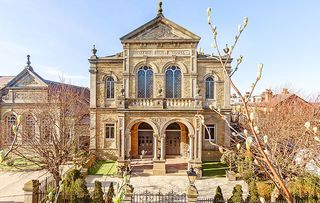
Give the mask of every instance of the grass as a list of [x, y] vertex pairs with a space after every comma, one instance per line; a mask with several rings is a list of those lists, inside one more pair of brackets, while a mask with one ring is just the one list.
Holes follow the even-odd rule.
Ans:
[[203, 176], [210, 177], [225, 177], [226, 175], [226, 170], [228, 170], [228, 169], [227, 165], [220, 162], [205, 162], [202, 164]]
[[90, 169], [89, 167], [88, 174], [91, 175], [113, 175], [117, 174], [117, 163], [115, 161], [109, 160], [99, 160], [101, 161], [97, 161]]
[[12, 156], [11, 158], [9, 157], [8, 159], [0, 163], [0, 170], [3, 171], [22, 171], [39, 170], [40, 168], [39, 166], [23, 158], [17, 157], [13, 158]]

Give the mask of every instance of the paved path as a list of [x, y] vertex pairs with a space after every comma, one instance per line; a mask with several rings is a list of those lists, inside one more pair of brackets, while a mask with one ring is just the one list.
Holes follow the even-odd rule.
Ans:
[[[131, 177], [131, 183], [134, 188], [134, 192], [140, 193], [146, 190], [153, 192], [158, 192], [167, 193], [173, 190], [174, 192], [179, 193], [183, 193], [188, 185], [188, 180], [187, 176], [141, 176], [139, 177]], [[243, 185], [244, 196], [246, 196], [248, 192], [247, 185], [244, 181], [229, 181], [225, 178], [205, 178], [196, 181], [195, 184], [198, 190], [200, 197], [213, 197], [217, 186], [221, 187], [225, 198], [229, 198], [231, 196], [234, 185], [239, 184]], [[87, 184], [91, 191], [94, 186], [94, 181], [97, 180], [101, 181], [106, 193], [110, 182], [117, 182], [121, 180], [115, 177], [99, 176], [95, 176], [91, 175], [86, 178]]]
[[24, 194], [23, 190], [22, 189], [25, 183], [32, 179], [44, 178], [48, 175], [47, 174], [43, 169], [42, 171], [22, 172], [4, 172], [0, 171], [0, 202], [23, 202], [24, 198], [23, 194]]

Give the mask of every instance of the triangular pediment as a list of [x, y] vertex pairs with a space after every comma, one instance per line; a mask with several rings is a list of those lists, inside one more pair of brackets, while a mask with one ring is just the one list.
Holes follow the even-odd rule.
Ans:
[[126, 35], [121, 38], [120, 38], [122, 42], [149, 41], [163, 41], [168, 40], [172, 41], [176, 40], [180, 41], [183, 40], [190, 41], [194, 41], [198, 42], [200, 39], [200, 37], [191, 32], [179, 25], [167, 19], [161, 15], [158, 15], [157, 17], [145, 24]]
[[25, 69], [20, 73], [7, 84], [6, 87], [11, 88], [19, 88], [40, 87], [48, 87], [48, 86], [44, 80], [34, 72], [30, 70], [26, 69]]

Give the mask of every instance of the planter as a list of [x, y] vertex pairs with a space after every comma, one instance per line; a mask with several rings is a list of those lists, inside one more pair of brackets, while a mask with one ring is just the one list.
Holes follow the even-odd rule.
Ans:
[[236, 173], [233, 171], [226, 171], [226, 177], [227, 177], [229, 181], [233, 181], [242, 180], [242, 175], [240, 173]]

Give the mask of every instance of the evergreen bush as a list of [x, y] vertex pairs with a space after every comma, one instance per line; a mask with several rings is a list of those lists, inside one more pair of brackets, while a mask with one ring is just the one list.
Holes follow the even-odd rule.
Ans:
[[255, 181], [251, 181], [249, 184], [249, 194], [247, 198], [247, 202], [250, 203], [255, 203], [260, 202], [259, 197], [259, 195], [256, 183]]
[[102, 190], [102, 186], [100, 181], [95, 181], [95, 186], [93, 191], [92, 196], [93, 203], [104, 203], [104, 199], [103, 196], [104, 194]]
[[233, 190], [232, 195], [228, 201], [228, 203], [244, 203], [243, 196], [242, 186], [238, 184], [234, 186]]
[[214, 198], [214, 202], [217, 203], [224, 202], [223, 194], [221, 189], [219, 185], [216, 189], [216, 190]]
[[112, 203], [112, 200], [114, 196], [114, 191], [113, 182], [111, 182], [109, 186], [107, 194], [106, 203]]

